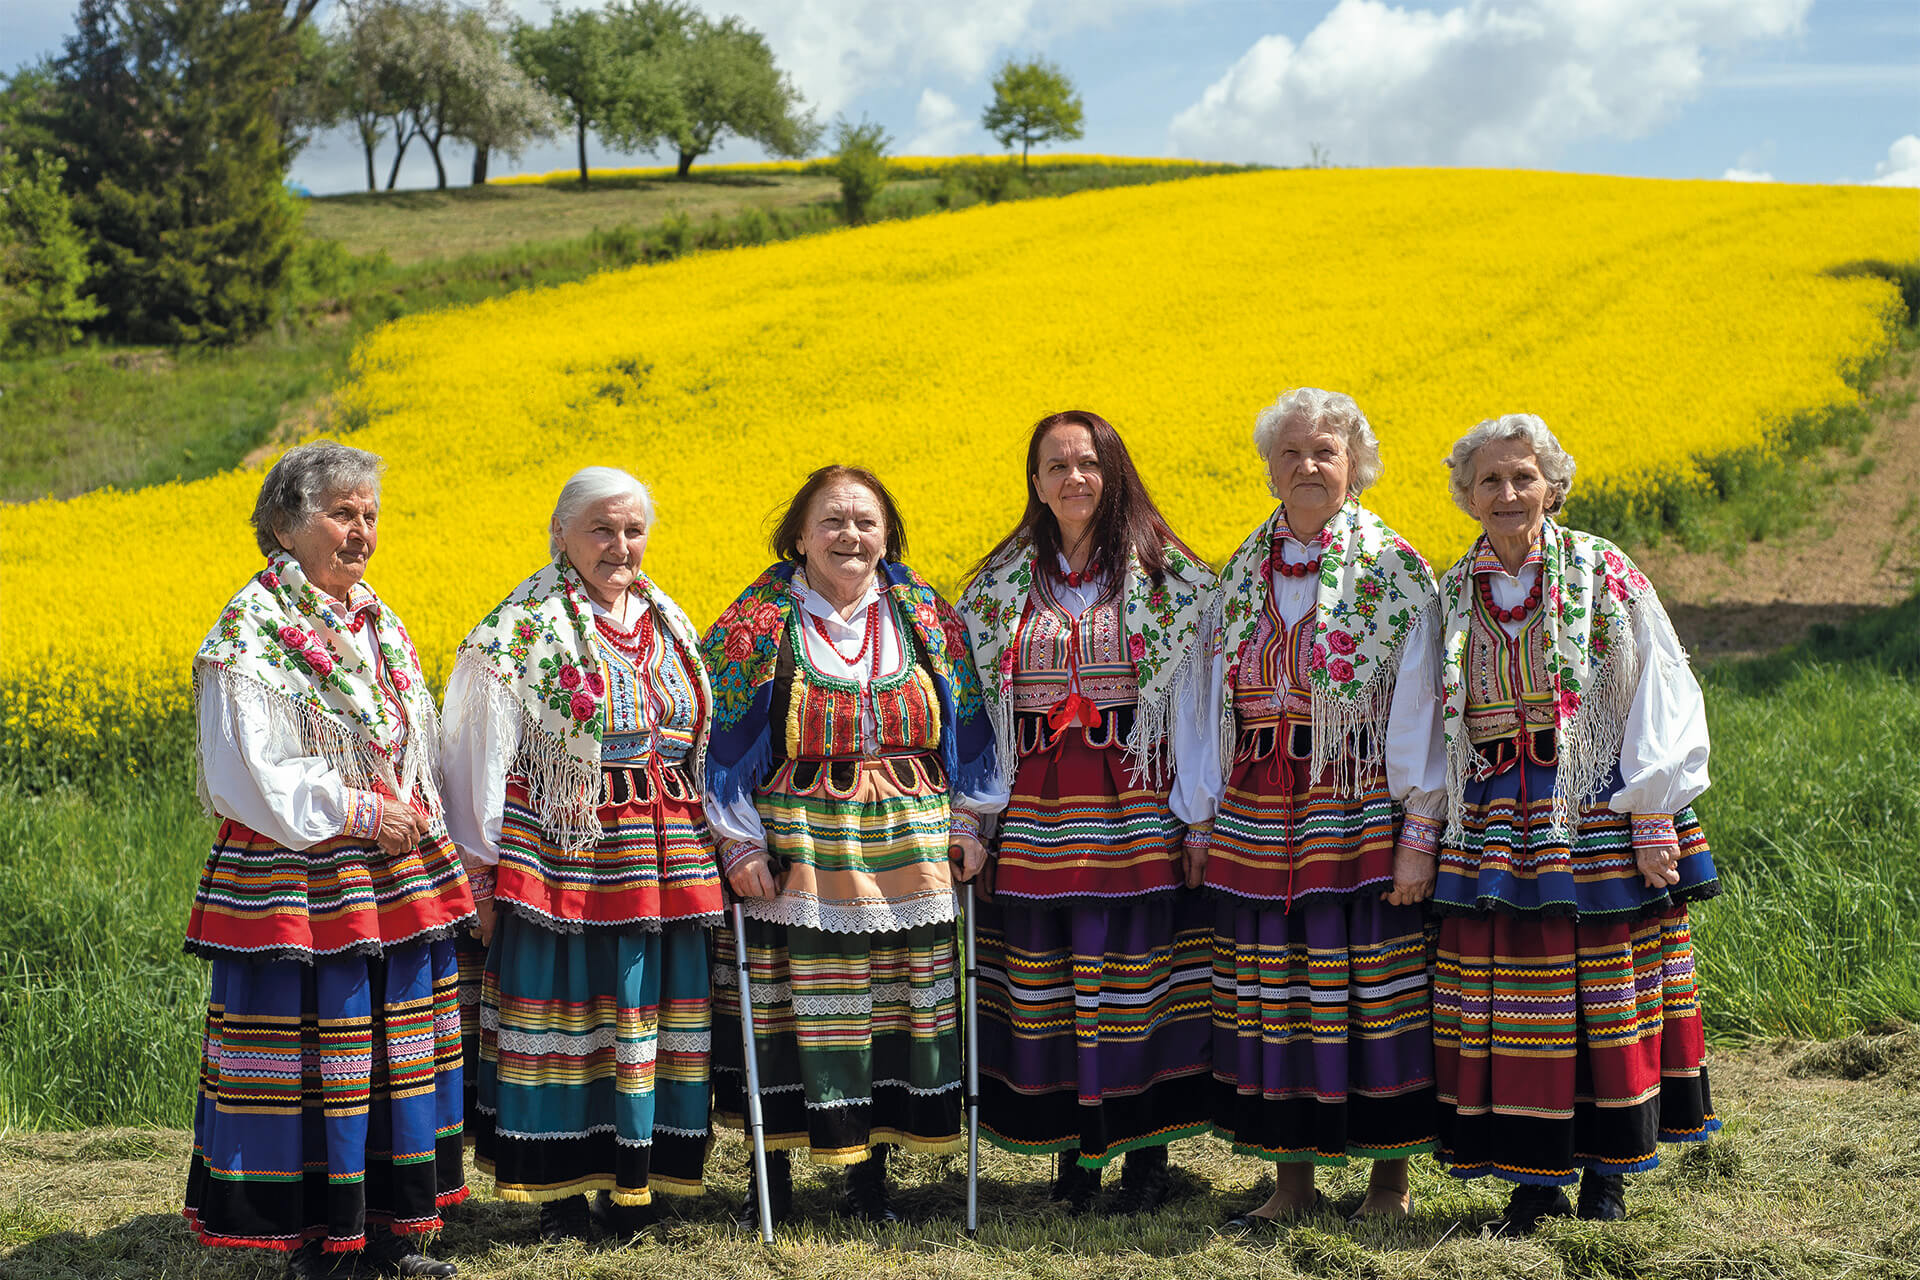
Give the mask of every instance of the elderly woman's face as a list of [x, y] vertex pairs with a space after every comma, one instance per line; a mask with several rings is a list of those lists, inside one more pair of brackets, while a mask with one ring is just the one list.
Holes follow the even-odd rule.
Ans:
[[1351, 469], [1351, 459], [1343, 437], [1297, 417], [1284, 424], [1275, 439], [1267, 459], [1274, 492], [1286, 508], [1289, 524], [1298, 531], [1317, 531], [1345, 502]]
[[1037, 470], [1032, 479], [1037, 494], [1054, 516], [1064, 534], [1082, 529], [1094, 518], [1103, 492], [1103, 478], [1091, 431], [1080, 423], [1066, 423], [1053, 428], [1043, 437], [1038, 451]]
[[804, 560], [808, 584], [840, 597], [851, 598], [864, 592], [885, 549], [888, 535], [884, 510], [877, 496], [858, 482], [844, 480], [827, 485], [814, 495], [808, 506], [798, 548]]
[[554, 527], [569, 562], [581, 576], [590, 596], [604, 607], [613, 608], [639, 574], [648, 535], [644, 509], [636, 497], [622, 494], [584, 507], [567, 528]]
[[1468, 493], [1468, 507], [1490, 536], [1502, 540], [1525, 540], [1529, 545], [1540, 534], [1553, 489], [1544, 477], [1532, 446], [1526, 440], [1500, 440], [1481, 446], [1473, 455], [1473, 481]]
[[366, 567], [378, 544], [379, 497], [369, 486], [354, 490], [327, 493], [316, 509], [297, 529], [276, 532], [277, 541], [294, 557], [309, 580], [320, 590], [343, 602], [350, 589], [364, 577]]

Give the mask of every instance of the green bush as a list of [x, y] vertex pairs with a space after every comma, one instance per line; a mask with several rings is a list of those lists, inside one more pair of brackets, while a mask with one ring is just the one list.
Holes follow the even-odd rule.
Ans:
[[85, 240], [72, 221], [70, 203], [62, 184], [67, 162], [37, 151], [24, 156], [9, 150], [0, 154], [0, 346], [12, 353], [62, 349], [80, 338], [82, 325], [100, 315], [105, 309], [84, 291], [92, 275]]
[[870, 221], [876, 203], [889, 178], [886, 150], [891, 140], [880, 125], [865, 120], [857, 125], [843, 120], [837, 124], [837, 142], [833, 170], [840, 184], [842, 213], [847, 223], [856, 226]]

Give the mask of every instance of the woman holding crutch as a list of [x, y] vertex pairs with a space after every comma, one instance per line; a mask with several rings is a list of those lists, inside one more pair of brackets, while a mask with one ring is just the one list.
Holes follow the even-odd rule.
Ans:
[[716, 1114], [722, 1123], [742, 1124], [751, 1101], [733, 1025], [750, 1017], [768, 1160], [740, 1216], [743, 1224], [762, 1228], [761, 1189], [776, 1220], [791, 1212], [790, 1149], [805, 1149], [816, 1163], [848, 1165], [847, 1211], [870, 1222], [896, 1222], [885, 1181], [886, 1148], [944, 1153], [962, 1147], [960, 1034], [951, 850], [965, 880], [984, 862], [984, 850], [951, 808], [955, 798], [984, 795], [994, 779], [993, 743], [963, 625], [948, 604], [899, 560], [906, 537], [897, 508], [877, 476], [858, 467], [830, 466], [813, 472], [792, 501], [771, 538], [779, 562], [749, 585], [710, 630], [701, 647], [716, 695], [706, 803], [730, 886], [741, 900], [736, 929], [722, 927], [720, 954], [746, 953], [746, 979], [735, 966], [718, 971], [714, 993]]

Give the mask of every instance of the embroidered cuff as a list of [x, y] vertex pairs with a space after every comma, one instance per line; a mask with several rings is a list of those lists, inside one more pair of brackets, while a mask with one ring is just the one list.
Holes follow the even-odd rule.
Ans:
[[1671, 814], [1646, 814], [1635, 813], [1631, 819], [1632, 843], [1636, 849], [1648, 847], [1677, 844], [1677, 837]]
[[350, 810], [342, 835], [349, 838], [369, 841], [376, 837], [380, 827], [384, 808], [384, 799], [376, 792], [349, 788]]
[[1185, 848], [1205, 849], [1210, 846], [1211, 834], [1211, 827], [1196, 827], [1188, 826], [1185, 831], [1181, 842]]
[[1437, 854], [1443, 824], [1435, 819], [1413, 813], [1406, 813], [1404, 817], [1400, 840], [1402, 845], [1430, 854]]
[[720, 842], [718, 851], [723, 872], [730, 875], [747, 857], [755, 853], [764, 853], [763, 847], [751, 841], [728, 838]]
[[493, 899], [496, 892], [497, 873], [494, 867], [489, 866], [471, 869], [466, 873], [472, 894], [476, 901]]
[[951, 808], [949, 820], [949, 839], [963, 835], [979, 843], [982, 838], [982, 828], [979, 815], [965, 809]]

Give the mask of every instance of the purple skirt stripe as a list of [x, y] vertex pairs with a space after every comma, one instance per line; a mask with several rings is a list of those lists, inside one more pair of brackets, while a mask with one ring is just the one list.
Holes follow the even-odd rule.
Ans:
[[1134, 903], [1043, 906], [1004, 900], [979, 904], [981, 1102], [983, 1131], [997, 1146], [1029, 1153], [1074, 1151], [1083, 1165], [1099, 1167], [1119, 1153], [1205, 1132], [1209, 1121], [1206, 1081], [1210, 1058], [1211, 904], [1197, 894], [1182, 892]]
[[1239, 1152], [1276, 1160], [1343, 1164], [1350, 1155], [1392, 1159], [1432, 1149], [1437, 1140], [1426, 938], [1421, 908], [1388, 906], [1371, 890], [1344, 898], [1297, 901], [1290, 912], [1223, 899], [1216, 906], [1212, 1000], [1214, 1129]]

